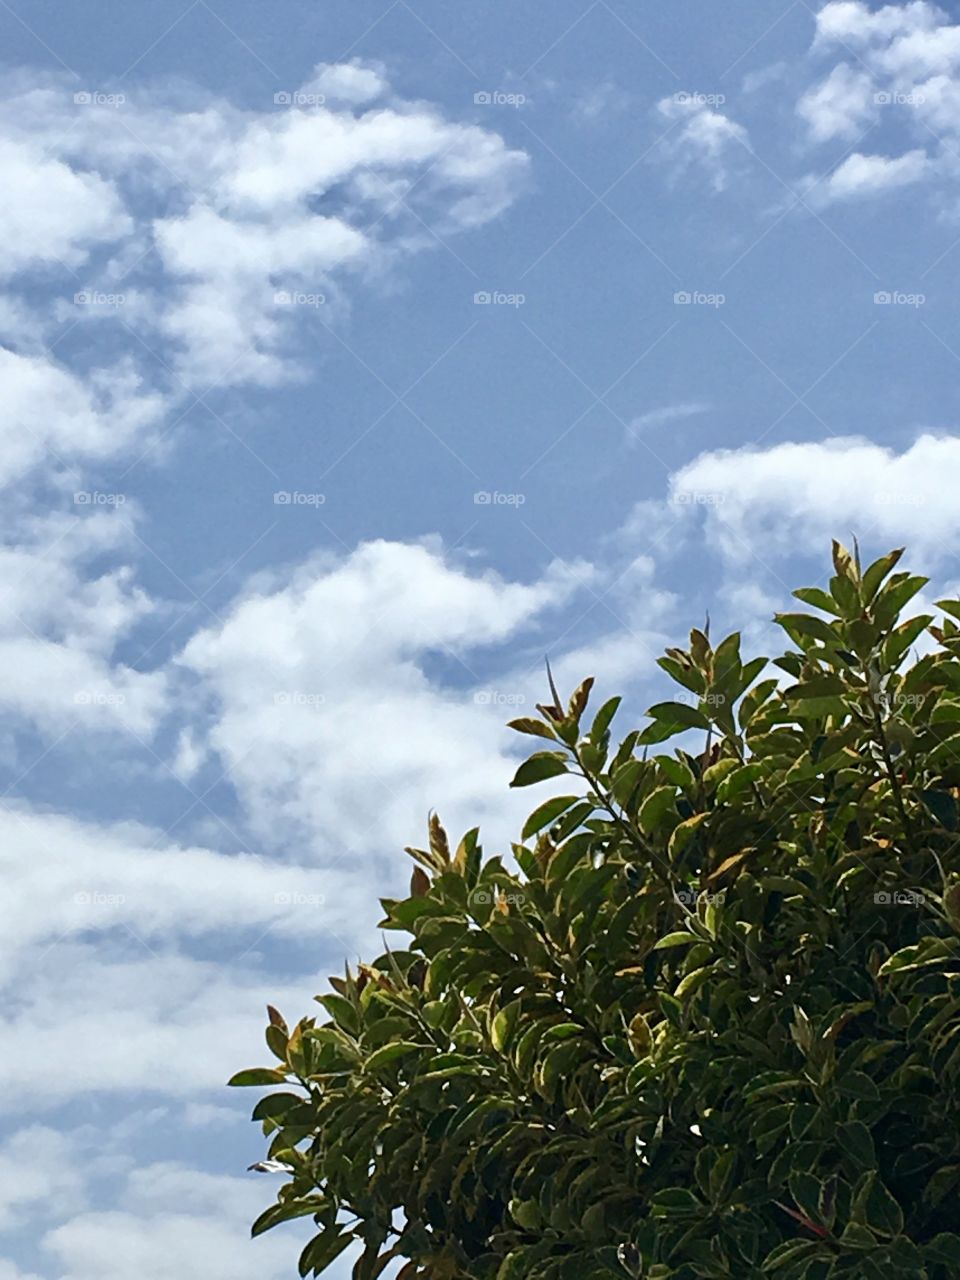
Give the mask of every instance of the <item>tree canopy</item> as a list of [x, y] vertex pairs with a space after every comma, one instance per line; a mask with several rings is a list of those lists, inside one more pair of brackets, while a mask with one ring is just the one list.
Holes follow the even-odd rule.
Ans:
[[[957, 852], [960, 738], [960, 601], [901, 619], [927, 579], [898, 570], [899, 550], [868, 566], [835, 543], [830, 586], [794, 592], [812, 611], [776, 615], [789, 643], [782, 657], [743, 659], [737, 633], [714, 645], [703, 629], [658, 661], [679, 688], [676, 698], [650, 707], [648, 725], [613, 744], [616, 697], [588, 716], [589, 679], [564, 703], [551, 683], [551, 702], [512, 727], [539, 740], [511, 785], [570, 779], [532, 812], [509, 859], [484, 856], [474, 829], [453, 849], [438, 819], [430, 820], [428, 848], [407, 850], [415, 861], [409, 898], [384, 901], [383, 928], [405, 936], [382, 956], [331, 980], [320, 1014], [289, 1026], [273, 1008], [265, 1039], [278, 1065], [241, 1071], [230, 1083], [274, 1087], [253, 1110], [285, 1175], [276, 1200], [254, 1224], [253, 1233], [311, 1214], [318, 1230], [300, 1257], [300, 1275], [321, 1274], [348, 1246], [362, 1245], [355, 1280], [398, 1272], [402, 1280], [687, 1280], [949, 1278], [960, 1275], [960, 867]], [[668, 752], [659, 745], [680, 734], [696, 744]]]

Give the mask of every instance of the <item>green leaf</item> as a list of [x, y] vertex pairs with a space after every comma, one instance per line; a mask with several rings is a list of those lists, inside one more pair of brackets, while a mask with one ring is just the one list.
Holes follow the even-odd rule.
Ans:
[[872, 1135], [864, 1123], [855, 1120], [841, 1124], [837, 1130], [837, 1142], [840, 1150], [857, 1164], [868, 1169], [876, 1167], [876, 1155]]
[[320, 1212], [329, 1204], [323, 1197], [311, 1196], [301, 1199], [287, 1200], [270, 1207], [256, 1219], [251, 1228], [251, 1236], [256, 1237], [280, 1223]]
[[698, 936], [685, 931], [676, 931], [666, 935], [658, 940], [653, 949], [655, 951], [663, 950], [702, 941]]
[[402, 1057], [413, 1052], [430, 1048], [432, 1046], [406, 1041], [398, 1041], [385, 1044], [368, 1056], [364, 1063], [364, 1072], [372, 1073]]
[[756, 762], [751, 763], [737, 767], [724, 777], [717, 788], [716, 799], [719, 804], [727, 804], [732, 802], [745, 790], [762, 777], [763, 771], [762, 766]]
[[663, 786], [653, 790], [641, 806], [638, 813], [638, 822], [641, 829], [646, 835], [655, 831], [660, 825], [662, 819], [675, 807], [676, 793], [674, 786]]
[[863, 574], [862, 584], [864, 601], [868, 604], [872, 601], [883, 580], [898, 563], [904, 552], [904, 548], [898, 548], [875, 560]]
[[594, 719], [589, 734], [591, 742], [598, 745], [604, 738], [609, 728], [611, 722], [622, 701], [621, 696], [611, 698], [602, 705]]
[[875, 1170], [863, 1174], [855, 1187], [851, 1207], [852, 1220], [867, 1227], [876, 1234], [890, 1237], [898, 1235], [903, 1229], [904, 1221], [900, 1205], [883, 1183]]
[[539, 806], [529, 817], [523, 827], [521, 839], [525, 840], [552, 824], [558, 817], [579, 801], [582, 797], [572, 796], [562, 796], [549, 799]]
[[245, 1087], [275, 1084], [286, 1079], [286, 1070], [279, 1068], [255, 1068], [238, 1071], [227, 1083], [232, 1087]]
[[960, 1236], [951, 1232], [942, 1232], [933, 1237], [924, 1247], [925, 1258], [928, 1262], [938, 1264], [956, 1269], [960, 1268]]
[[836, 617], [841, 616], [832, 597], [826, 592], [819, 588], [798, 588], [791, 593], [802, 602], [827, 612]]
[[505, 1051], [509, 1044], [520, 1015], [520, 1002], [512, 1002], [499, 1011], [494, 1018], [491, 1025], [491, 1041], [495, 1049], [499, 1052]]
[[685, 1187], [676, 1186], [662, 1189], [656, 1193], [650, 1206], [650, 1212], [655, 1217], [666, 1217], [704, 1212], [704, 1206], [695, 1194]]
[[527, 717], [522, 717], [508, 722], [508, 727], [527, 735], [556, 740], [556, 735], [546, 722]]
[[568, 772], [567, 758], [560, 752], [539, 752], [532, 755], [520, 765], [510, 785], [512, 787], [521, 787], [530, 785]]
[[952, 794], [934, 789], [926, 789], [919, 792], [923, 804], [940, 825], [952, 832], [956, 832], [960, 823], [960, 814], [956, 799]]

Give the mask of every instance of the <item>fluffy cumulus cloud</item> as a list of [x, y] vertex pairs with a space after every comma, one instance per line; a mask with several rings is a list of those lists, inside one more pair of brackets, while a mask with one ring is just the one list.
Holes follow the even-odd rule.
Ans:
[[[539, 581], [523, 584], [469, 572], [446, 557], [440, 547], [379, 542], [363, 545], [343, 559], [314, 561], [284, 579], [261, 582], [230, 611], [223, 625], [200, 631], [188, 644], [180, 660], [215, 698], [207, 742], [222, 759], [260, 831], [302, 838], [320, 862], [376, 851], [393, 854], [398, 844], [419, 840], [430, 806], [443, 796], [444, 819], [453, 830], [470, 820], [503, 818], [503, 809], [490, 810], [491, 797], [501, 797], [512, 765], [504, 722], [512, 709], [532, 704], [542, 676], [483, 677], [477, 669], [489, 670], [487, 651], [521, 636], [545, 611], [564, 603], [591, 577], [586, 566], [555, 563]], [[442, 675], [443, 663], [456, 669], [458, 688]], [[378, 761], [376, 782], [372, 784], [367, 763]]]
[[[94, 475], [122, 457], [135, 464], [162, 441], [194, 399], [212, 385], [273, 384], [294, 372], [297, 344], [323, 305], [336, 317], [352, 277], [389, 271], [401, 256], [496, 216], [516, 196], [527, 160], [495, 133], [447, 119], [433, 107], [395, 96], [380, 66], [357, 63], [318, 66], [305, 86], [245, 108], [180, 86], [110, 95], [83, 93], [63, 77], [8, 75], [0, 86], [0, 182], [8, 195], [0, 212], [0, 359], [0, 487], [7, 503], [0, 538], [7, 608], [0, 623], [0, 704], [49, 729], [104, 720], [146, 735], [163, 714], [165, 679], [115, 663], [114, 648], [152, 608], [126, 568], [91, 570], [92, 561], [133, 551], [137, 515], [121, 494], [99, 492]], [[59, 511], [47, 521], [22, 518], [28, 494], [42, 490]], [[88, 517], [104, 503], [115, 518], [109, 523]], [[102, 539], [108, 526], [115, 532], [109, 549]], [[302, 294], [318, 305], [298, 306]]]
[[0, 215], [0, 227], [8, 230], [0, 256], [0, 272], [10, 276], [41, 261], [77, 268], [69, 293], [84, 295], [76, 318], [123, 320], [172, 368], [179, 382], [200, 390], [213, 384], [274, 383], [287, 372], [297, 327], [290, 320], [300, 293], [337, 304], [349, 276], [386, 270], [397, 257], [494, 218], [516, 197], [527, 156], [507, 147], [499, 134], [444, 118], [433, 106], [396, 97], [379, 66], [320, 65], [306, 84], [252, 110], [223, 100], [176, 94], [77, 95], [66, 82], [8, 82], [0, 108], [0, 181], [21, 193]]
[[159, 1280], [200, 1273], [212, 1280], [279, 1280], [290, 1272], [291, 1236], [308, 1238], [308, 1229], [269, 1234], [250, 1244], [243, 1239], [249, 1234], [249, 1224], [270, 1201], [262, 1185], [238, 1176], [207, 1174], [178, 1163], [154, 1163], [129, 1175], [116, 1208], [108, 1211], [78, 1213], [45, 1235], [41, 1245], [57, 1275], [66, 1280], [126, 1280], [132, 1273], [145, 1280]]
[[0, 138], [0, 167], [6, 196], [0, 209], [0, 275], [8, 277], [24, 269], [41, 265], [74, 268], [86, 260], [91, 246], [116, 239], [130, 232], [133, 224], [114, 185], [94, 172], [75, 171], [68, 163], [45, 156], [41, 147], [9, 138]]
[[877, 195], [924, 179], [954, 184], [959, 176], [956, 155], [960, 126], [960, 28], [945, 11], [923, 0], [873, 9], [858, 0], [832, 0], [817, 13], [813, 54], [819, 60], [834, 59], [834, 65], [798, 101], [798, 112], [814, 142], [858, 140], [880, 122], [897, 123], [915, 143], [905, 151], [853, 154], [843, 161], [817, 193], [820, 203]]
[[0, 706], [10, 716], [18, 716], [59, 737], [74, 728], [122, 730], [147, 735], [155, 727], [166, 705], [167, 677], [161, 672], [140, 671], [114, 658], [120, 643], [155, 607], [134, 581], [132, 568], [123, 562], [134, 540], [129, 522], [112, 508], [95, 507], [80, 501], [71, 514], [32, 518], [8, 517], [0, 549]]
[[817, 443], [784, 443], [764, 450], [749, 447], [703, 453], [671, 478], [671, 503], [689, 513], [706, 512], [711, 542], [733, 560], [764, 559], [802, 545], [822, 546], [831, 536], [848, 537], [851, 530], [863, 540], [874, 539], [885, 545], [903, 542], [937, 562], [960, 533], [960, 512], [955, 499], [953, 480], [960, 461], [960, 438], [925, 434], [901, 453], [862, 438], [833, 439]]

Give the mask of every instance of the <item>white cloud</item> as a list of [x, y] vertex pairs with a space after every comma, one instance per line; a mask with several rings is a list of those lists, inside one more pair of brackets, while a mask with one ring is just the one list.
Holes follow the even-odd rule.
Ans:
[[[393, 96], [380, 66], [358, 63], [320, 65], [287, 105], [245, 111], [219, 98], [188, 98], [182, 88], [140, 95], [133, 89], [116, 108], [75, 104], [65, 82], [10, 83], [0, 113], [0, 168], [31, 154], [49, 153], [26, 196], [45, 209], [34, 218], [32, 205], [14, 206], [7, 217], [35, 224], [30, 236], [13, 236], [26, 262], [43, 255], [81, 262], [88, 242], [112, 239], [112, 261], [91, 262], [82, 284], [90, 292], [123, 290], [124, 302], [114, 310], [193, 387], [275, 382], [298, 347], [304, 312], [276, 306], [275, 294], [284, 290], [337, 295], [346, 273], [384, 268], [396, 258], [437, 242], [429, 229], [442, 236], [478, 226], [501, 213], [516, 197], [528, 160], [491, 131], [445, 119], [433, 106]], [[119, 202], [129, 187], [136, 216], [132, 221]], [[66, 232], [57, 221], [72, 216]]]
[[[476, 673], [475, 664], [490, 666], [482, 651], [518, 637], [546, 610], [564, 602], [592, 574], [583, 566], [555, 564], [541, 580], [528, 585], [466, 573], [433, 547], [378, 542], [363, 545], [343, 560], [321, 559], [300, 569], [288, 579], [255, 585], [227, 615], [225, 624], [196, 634], [181, 658], [215, 696], [218, 708], [208, 734], [259, 829], [274, 840], [300, 835], [322, 861], [377, 850], [389, 852], [421, 838], [429, 807], [443, 803], [443, 818], [454, 832], [459, 824], [502, 817], [504, 804], [515, 810], [504, 791], [513, 765], [507, 753], [514, 737], [503, 726], [528, 691]], [[448, 687], [429, 673], [438, 654], [472, 675], [473, 694]]]
[[786, 554], [800, 545], [822, 545], [831, 537], [849, 538], [851, 533], [892, 545], [902, 541], [938, 561], [960, 533], [960, 515], [952, 479], [960, 465], [960, 437], [923, 434], [902, 454], [861, 438], [834, 439], [818, 443], [785, 443], [766, 449], [745, 448], [704, 453], [670, 479], [670, 500], [688, 513], [706, 512], [710, 541], [735, 560]]
[[879, 107], [874, 98], [874, 81], [868, 73], [841, 62], [827, 77], [801, 97], [796, 110], [808, 125], [813, 139], [819, 143], [833, 138], [854, 138], [863, 133], [864, 128], [879, 117]]
[[646, 430], [660, 427], [672, 422], [679, 421], [708, 412], [712, 406], [704, 402], [696, 401], [687, 401], [661, 407], [644, 412], [631, 420], [628, 426], [628, 436], [634, 437]]
[[[80, 821], [67, 815], [35, 812], [8, 802], [0, 809], [0, 860], [10, 908], [0, 948], [0, 962], [8, 971], [25, 949], [57, 939], [74, 939], [93, 935], [126, 939], [131, 935], [152, 946], [241, 930], [252, 940], [267, 931], [277, 938], [339, 939], [338, 947], [348, 951], [370, 924], [369, 915], [375, 909], [364, 882], [349, 864], [322, 871], [303, 865], [285, 865], [247, 853], [225, 854], [204, 848], [180, 846], [160, 832], [131, 823], [108, 825]], [[229, 827], [220, 831], [229, 840]]]
[[45, 158], [41, 148], [0, 136], [0, 185], [5, 193], [0, 208], [0, 275], [8, 275], [39, 266], [78, 267], [86, 258], [90, 247], [100, 242], [115, 240], [131, 232], [131, 221], [113, 184], [94, 172], [76, 171], [62, 160]]
[[143, 591], [134, 585], [129, 567], [93, 570], [91, 566], [130, 548], [129, 526], [110, 509], [83, 505], [74, 507], [78, 514], [31, 520], [13, 517], [14, 528], [0, 544], [0, 705], [9, 714], [19, 714], [58, 736], [73, 726], [95, 729], [127, 727], [137, 734], [149, 733], [165, 708], [167, 679], [162, 672], [142, 672], [112, 659], [120, 642], [154, 607]]
[[817, 205], [865, 197], [915, 184], [927, 178], [931, 168], [928, 156], [922, 149], [915, 149], [896, 157], [855, 153], [849, 156], [824, 180], [818, 183], [811, 191], [811, 202]]
[[843, 60], [801, 97], [797, 107], [815, 142], [858, 137], [866, 126], [882, 121], [900, 124], [915, 141], [915, 147], [901, 155], [852, 155], [834, 172], [816, 195], [820, 203], [877, 193], [925, 178], [943, 184], [955, 184], [960, 173], [955, 154], [960, 137], [960, 27], [943, 11], [921, 0], [905, 5], [888, 5], [874, 11], [858, 0], [835, 1], [819, 10], [813, 53], [823, 56], [838, 50], [855, 56], [856, 65]]
[[249, 1224], [273, 1199], [259, 1179], [206, 1174], [176, 1163], [153, 1163], [131, 1174], [118, 1209], [77, 1214], [43, 1237], [43, 1249], [51, 1255], [61, 1280], [127, 1280], [132, 1274], [143, 1280], [173, 1280], [200, 1273], [210, 1280], [272, 1280], [287, 1275], [298, 1251], [296, 1241], [309, 1239], [311, 1224], [268, 1234], [252, 1243], [249, 1239]]
[[35, 1214], [50, 1215], [53, 1209], [55, 1217], [80, 1207], [83, 1199], [83, 1178], [77, 1163], [74, 1145], [66, 1135], [40, 1125], [31, 1125], [10, 1135], [0, 1147], [0, 1234], [5, 1234]]
[[730, 152], [749, 145], [746, 129], [715, 108], [720, 105], [707, 95], [683, 92], [661, 99], [656, 106], [662, 119], [673, 122], [675, 127], [663, 141], [662, 149], [680, 171], [690, 168], [702, 169], [708, 176], [715, 191], [724, 191], [730, 178], [729, 159]]
[[355, 60], [349, 63], [333, 64], [318, 64], [311, 78], [304, 87], [305, 92], [321, 94], [327, 102], [336, 101], [352, 104], [365, 104], [382, 96], [390, 90], [383, 66]]
[[892, 4], [873, 10], [860, 0], [836, 0], [822, 7], [816, 17], [816, 40], [819, 45], [842, 43], [858, 46], [868, 44], [878, 39], [888, 41], [895, 37], [930, 30], [938, 26], [944, 17], [941, 10], [920, 0], [914, 0], [906, 5]]
[[[263, 1042], [264, 1006], [272, 1002], [295, 1021], [313, 1008], [312, 998], [325, 983], [320, 976], [294, 981], [275, 971], [263, 972], [263, 930], [250, 929], [247, 935], [225, 934], [207, 960], [192, 959], [165, 946], [160, 949], [142, 944], [132, 935], [83, 943], [52, 938], [49, 944], [25, 950], [15, 974], [16, 999], [0, 1017], [0, 1051], [5, 1062], [5, 1092], [0, 1098], [0, 1109], [8, 1115], [27, 1105], [33, 1115], [78, 1098], [109, 1095], [119, 1114], [124, 1106], [155, 1096], [182, 1100], [223, 1102], [226, 1080], [242, 1067], [270, 1064], [272, 1058]], [[330, 972], [342, 971], [343, 940], [333, 939], [328, 950]], [[35, 1063], [64, 1061], [65, 1046], [69, 1046], [69, 1069], [39, 1074]], [[32, 1045], [29, 1058], [21, 1052], [24, 1041]]]
[[21, 354], [0, 347], [0, 378], [4, 391], [0, 412], [0, 486], [9, 485], [37, 470], [72, 481], [76, 490], [84, 488], [78, 466], [121, 453], [137, 438], [143, 439], [160, 421], [168, 403], [164, 394], [146, 387], [131, 362], [125, 360], [82, 377], [46, 356]]

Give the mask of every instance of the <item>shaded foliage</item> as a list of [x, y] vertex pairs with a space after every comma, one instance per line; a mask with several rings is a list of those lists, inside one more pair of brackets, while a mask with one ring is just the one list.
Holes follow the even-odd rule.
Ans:
[[[300, 1274], [318, 1273], [355, 1240], [363, 1244], [356, 1280], [371, 1280], [402, 1259], [401, 1280], [585, 1280], [614, 1277], [806, 1280], [960, 1276], [960, 963], [957, 834], [960, 755], [960, 603], [940, 602], [945, 618], [900, 616], [927, 580], [897, 571], [898, 551], [866, 568], [836, 543], [830, 587], [794, 593], [816, 611], [778, 615], [791, 647], [774, 663], [742, 660], [737, 634], [713, 647], [702, 630], [659, 660], [680, 693], [650, 709], [650, 725], [612, 745], [613, 698], [588, 719], [589, 679], [564, 706], [559, 697], [513, 727], [542, 741], [514, 778], [515, 787], [569, 775], [569, 794], [547, 798], [528, 818], [511, 864], [483, 856], [474, 830], [453, 850], [435, 818], [405, 901], [385, 901], [383, 926], [413, 939], [339, 979], [318, 999], [327, 1016], [288, 1027], [273, 1009], [266, 1037], [279, 1066], [238, 1073], [231, 1084], [278, 1085], [253, 1111], [290, 1176], [253, 1231], [311, 1214], [319, 1230], [300, 1258]], [[698, 749], [651, 754], [674, 734], [703, 730]], [[909, 658], [924, 631], [924, 657]]]

